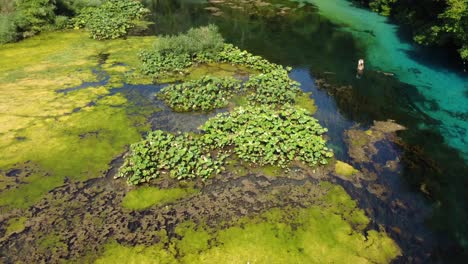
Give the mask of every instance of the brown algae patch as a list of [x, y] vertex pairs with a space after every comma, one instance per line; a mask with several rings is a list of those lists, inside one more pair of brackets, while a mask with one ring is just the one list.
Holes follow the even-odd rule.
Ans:
[[406, 129], [404, 127], [390, 120], [386, 121], [374, 121], [374, 125], [368, 130], [364, 131], [357, 128], [353, 128], [344, 132], [344, 139], [348, 146], [348, 153], [353, 160], [360, 163], [363, 162], [371, 162], [373, 156], [377, 154], [378, 150], [375, 144], [380, 141], [387, 139], [390, 141], [395, 141], [395, 132]]
[[[89, 39], [87, 35], [80, 31], [45, 33], [18, 43], [0, 46], [0, 145], [2, 156], [0, 163], [0, 185], [8, 188], [0, 190], [0, 207], [25, 208], [35, 203], [46, 192], [64, 183], [65, 179], [79, 181], [101, 176], [113, 158], [123, 152], [128, 144], [140, 140], [142, 132], [149, 129], [146, 120], [154, 110], [152, 106], [144, 106], [137, 114], [132, 108], [132, 104], [121, 94], [110, 95], [109, 89], [122, 86], [124, 82], [132, 82], [137, 81], [138, 51], [151, 45], [156, 37], [130, 37], [125, 40], [99, 41]], [[105, 71], [112, 83], [99, 85], [63, 92], [58, 91], [79, 86], [85, 83], [97, 83], [102, 80], [96, 72], [97, 67]], [[34, 169], [29, 170], [27, 176], [9, 178], [4, 172], [14, 168], [23, 168], [26, 163], [33, 164]]]
[[160, 206], [166, 204], [176, 201], [182, 198], [191, 196], [197, 192], [195, 189], [188, 188], [188, 189], [177, 188], [165, 189], [161, 189], [158, 187], [145, 186], [134, 189], [127, 193], [122, 202], [122, 207], [133, 210], [138, 210], [145, 209], [154, 205]]

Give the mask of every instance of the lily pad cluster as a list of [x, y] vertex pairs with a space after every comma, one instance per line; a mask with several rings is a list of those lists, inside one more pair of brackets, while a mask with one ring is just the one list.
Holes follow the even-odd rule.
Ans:
[[321, 135], [328, 131], [320, 125], [315, 118], [311, 117], [306, 110], [286, 105], [278, 109], [270, 106], [266, 106], [261, 108], [252, 106], [244, 108], [240, 107], [230, 113], [222, 113], [208, 120], [201, 128], [205, 133], [201, 135], [194, 135], [186, 134], [174, 135], [161, 131], [155, 131], [150, 133], [145, 140], [132, 145], [124, 163], [120, 170], [119, 177], [127, 178], [129, 184], [137, 184], [151, 180], [165, 174], [177, 179], [198, 178], [207, 179], [211, 174], [222, 172], [225, 159], [232, 154], [245, 161], [260, 165], [272, 165], [287, 168], [292, 161], [300, 161], [312, 166], [328, 164], [328, 158], [333, 157], [333, 152], [326, 147], [326, 142]]
[[276, 69], [267, 73], [263, 73], [255, 76], [245, 83], [245, 88], [254, 91], [249, 96], [249, 100], [259, 104], [266, 104], [271, 105], [273, 104], [282, 105], [286, 103], [294, 103], [297, 96], [301, 93], [300, 84], [289, 77], [287, 71], [283, 69]]
[[227, 106], [229, 99], [236, 93], [240, 92], [241, 86], [241, 81], [234, 78], [218, 78], [209, 76], [205, 76], [200, 79], [179, 84], [170, 85], [164, 88], [158, 93], [158, 97], [173, 109], [178, 112], [197, 111], [201, 110], [206, 111]]
[[109, 39], [114, 39], [126, 36], [131, 29], [142, 23], [142, 20], [150, 11], [143, 6], [141, 2], [133, 0], [107, 0], [102, 5], [95, 7], [88, 7], [83, 9], [72, 21], [75, 28], [84, 28], [89, 31], [92, 38], [100, 40]]
[[196, 178], [207, 178], [214, 173], [219, 173], [222, 168], [222, 164], [227, 155], [219, 153], [216, 156], [212, 154], [210, 148], [206, 147], [198, 137], [187, 134], [174, 135], [158, 130], [149, 133], [145, 140], [131, 145], [130, 151], [121, 167], [117, 178], [121, 177], [126, 178], [129, 184], [135, 185], [141, 183], [146, 182], [164, 175], [168, 175], [173, 178], [179, 179]]
[[327, 159], [333, 156], [333, 152], [326, 147], [326, 142], [321, 135], [328, 131], [321, 126], [316, 119], [307, 114], [306, 110], [286, 105], [279, 109], [267, 106], [259, 107], [250, 106], [245, 108], [240, 107], [231, 113], [222, 113], [207, 121], [201, 128], [205, 133], [202, 139], [205, 144], [218, 148], [232, 147], [235, 154], [243, 160], [262, 165], [274, 165], [285, 168], [293, 161], [301, 161], [311, 166], [328, 163]]

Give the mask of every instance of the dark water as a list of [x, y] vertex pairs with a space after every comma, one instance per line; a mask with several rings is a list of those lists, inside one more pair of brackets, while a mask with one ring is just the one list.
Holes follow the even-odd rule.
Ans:
[[[348, 183], [342, 183], [364, 208], [373, 207], [375, 222], [403, 227], [402, 232], [410, 232], [425, 238], [427, 242], [415, 241], [405, 241], [404, 237], [394, 237], [403, 249], [405, 256], [403, 262], [411, 261], [413, 256], [421, 256], [431, 262], [445, 262], [458, 261], [467, 255], [468, 241], [468, 209], [467, 204], [468, 170], [466, 162], [458, 150], [446, 144], [444, 137], [437, 128], [442, 122], [424, 113], [418, 105], [436, 108], [438, 104], [425, 98], [416, 87], [402, 82], [396, 77], [386, 75], [376, 70], [366, 72], [362, 79], [355, 79], [355, 62], [368, 53], [366, 44], [342, 28], [342, 24], [331, 21], [318, 13], [318, 8], [308, 4], [299, 4], [287, 1], [269, 1], [288, 8], [286, 13], [281, 13], [275, 9], [238, 10], [217, 5], [222, 13], [214, 15], [204, 8], [212, 5], [199, 1], [166, 0], [158, 1], [148, 1], [147, 5], [153, 10], [154, 32], [160, 34], [172, 34], [185, 31], [190, 28], [211, 23], [217, 24], [227, 41], [276, 63], [293, 66], [292, 77], [300, 82], [304, 90], [311, 91], [319, 109], [316, 116], [322, 124], [329, 128], [330, 144], [335, 150], [339, 159], [349, 161], [343, 138], [343, 131], [358, 123], [364, 129], [371, 125], [374, 120], [392, 119], [409, 129], [397, 133], [403, 140], [405, 146], [398, 149], [403, 166], [397, 174], [379, 175], [379, 182], [391, 188], [393, 194], [387, 202], [382, 202], [361, 189], [356, 189]], [[391, 200], [398, 198], [408, 201], [410, 209], [404, 212], [391, 211]], [[437, 57], [430, 58], [421, 58], [420, 63], [444, 65], [454, 65]], [[317, 79], [324, 79], [331, 86], [319, 89], [313, 82]], [[381, 162], [388, 158], [383, 155], [375, 162]], [[351, 89], [337, 89], [348, 85]], [[421, 191], [421, 186], [425, 186], [426, 193]]]

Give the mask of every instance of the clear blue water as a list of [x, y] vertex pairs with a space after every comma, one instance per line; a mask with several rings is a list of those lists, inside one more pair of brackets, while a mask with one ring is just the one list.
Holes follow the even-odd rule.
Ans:
[[[319, 13], [342, 26], [341, 29], [352, 33], [365, 47], [364, 59], [368, 70], [379, 70], [392, 73], [401, 81], [416, 87], [418, 91], [425, 99], [415, 103], [418, 108], [433, 119], [440, 121], [436, 126], [448, 144], [461, 152], [465, 159], [468, 159], [468, 75], [464, 73], [462, 68], [456, 69], [444, 67], [441, 63], [444, 55], [449, 56], [449, 54], [439, 54], [434, 50], [421, 51], [416, 45], [401, 38], [398, 27], [390, 23], [387, 18], [361, 8], [355, 7], [347, 0], [305, 0], [319, 7]], [[429, 124], [419, 123], [420, 128], [424, 128]], [[376, 85], [373, 89], [380, 89]]]

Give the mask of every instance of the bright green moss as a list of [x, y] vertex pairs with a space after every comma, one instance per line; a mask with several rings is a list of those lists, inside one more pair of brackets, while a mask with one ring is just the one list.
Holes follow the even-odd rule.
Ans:
[[192, 222], [186, 222], [179, 225], [176, 229], [176, 233], [183, 237], [180, 240], [176, 239], [172, 240], [172, 241], [179, 252], [184, 255], [194, 254], [196, 255], [203, 251], [209, 250], [209, 241], [212, 237], [204, 228], [198, 227]]
[[282, 172], [282, 170], [280, 167], [271, 165], [268, 165], [257, 168], [253, 168], [255, 169], [252, 171], [258, 172], [265, 175], [271, 177], [280, 176]]
[[347, 163], [341, 161], [337, 161], [335, 164], [335, 171], [338, 175], [346, 177], [350, 177], [355, 174], [359, 172], [359, 171]]
[[191, 188], [187, 189], [178, 188], [166, 189], [160, 189], [157, 187], [151, 187], [143, 187], [137, 188], [129, 192], [124, 198], [122, 202], [122, 206], [129, 209], [136, 210], [141, 210], [150, 207], [154, 205], [162, 205], [173, 202], [177, 200], [194, 194], [197, 191]]
[[[101, 176], [113, 158], [124, 151], [127, 145], [140, 139], [142, 132], [150, 129], [146, 123], [147, 118], [155, 109], [151, 106], [139, 107], [140, 111], [133, 111], [134, 105], [121, 94], [110, 95], [109, 88], [124, 86], [124, 82], [133, 81], [137, 78], [138, 50], [148, 47], [154, 41], [155, 37], [131, 37], [125, 40], [106, 41], [102, 42], [91, 40], [82, 31], [48, 33], [28, 39], [19, 43], [3, 45], [0, 49], [0, 91], [0, 147], [2, 154], [0, 161], [0, 170], [6, 172], [13, 168], [27, 170], [30, 175], [22, 177], [18, 183], [10, 180], [4, 175], [0, 174], [0, 186], [6, 187], [0, 193], [0, 207], [17, 208], [26, 208], [39, 200], [43, 194], [62, 184], [66, 178], [75, 182]], [[106, 70], [113, 84], [105, 84], [69, 91], [65, 93], [58, 91], [78, 86], [85, 82], [94, 82], [102, 80], [102, 76], [93, 73], [93, 69]]]
[[100, 258], [95, 261], [95, 264], [121, 263], [132, 264], [167, 264], [178, 263], [174, 257], [174, 252], [172, 252], [162, 248], [161, 246], [157, 245], [149, 247], [140, 246], [132, 247], [127, 247], [114, 242], [106, 245], [105, 249], [105, 253]]
[[6, 230], [6, 234], [8, 235], [13, 233], [17, 233], [23, 231], [25, 228], [25, 223], [27, 219], [26, 217], [21, 217], [17, 218], [13, 218], [8, 221], [8, 225]]

